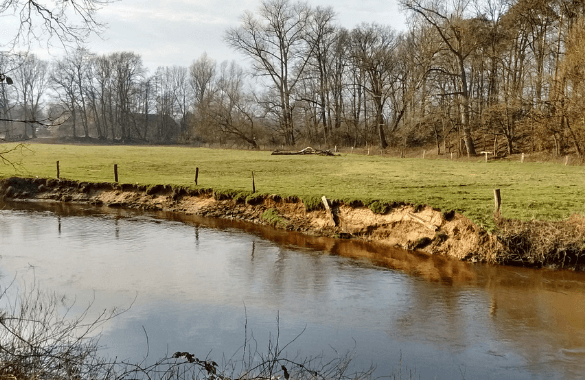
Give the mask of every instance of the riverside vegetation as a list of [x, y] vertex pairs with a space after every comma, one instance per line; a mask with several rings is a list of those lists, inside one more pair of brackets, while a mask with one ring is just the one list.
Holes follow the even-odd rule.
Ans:
[[[490, 248], [506, 259], [495, 259], [491, 262], [544, 266], [568, 258], [574, 269], [584, 249], [581, 218], [570, 216], [584, 212], [581, 191], [585, 183], [581, 167], [550, 162], [523, 162], [508, 160], [496, 160], [485, 162], [483, 157], [459, 160], [441, 159], [401, 158], [343, 153], [335, 157], [307, 156], [272, 156], [269, 152], [175, 147], [52, 145], [34, 144], [4, 156], [16, 165], [0, 167], [0, 179], [12, 176], [50, 178], [56, 178], [56, 161], [60, 161], [60, 178], [82, 182], [114, 182], [113, 165], [117, 163], [120, 183], [137, 184], [145, 187], [166, 184], [172, 187], [201, 191], [212, 189], [217, 199], [232, 199], [276, 195], [280, 198], [299, 198], [308, 212], [322, 207], [321, 197], [325, 196], [338, 204], [368, 207], [376, 214], [389, 213], [396, 205], [411, 204], [416, 211], [424, 204], [448, 216], [456, 213], [466, 217], [480, 229], [494, 233], [499, 246]], [[493, 188], [501, 188], [502, 206], [500, 218], [494, 218]], [[269, 211], [270, 224], [283, 227], [285, 223]], [[257, 193], [252, 195], [252, 170], [254, 174]], [[198, 186], [193, 183], [197, 167], [199, 171]], [[443, 241], [446, 237], [439, 232], [436, 239]], [[11, 145], [3, 145], [0, 151], [8, 151]]]

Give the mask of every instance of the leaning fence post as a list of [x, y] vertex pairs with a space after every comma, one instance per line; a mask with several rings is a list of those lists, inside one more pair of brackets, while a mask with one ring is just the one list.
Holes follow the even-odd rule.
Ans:
[[114, 171], [115, 181], [117, 184], [118, 180], [118, 168], [117, 164], [114, 164]]
[[255, 193], [256, 189], [255, 188], [255, 184], [254, 173], [252, 170], [252, 193]]
[[501, 198], [500, 189], [494, 189], [494, 194], [495, 208], [495, 212], [499, 217], [501, 206]]
[[59, 161], [56, 161], [57, 177], [55, 178], [59, 179], [60, 178], [60, 174]]
[[198, 179], [199, 169], [200, 168], [196, 167], [195, 180], [195, 185], [198, 185]]
[[337, 227], [338, 224], [333, 211], [329, 204], [328, 200], [327, 200], [326, 196], [322, 196], [322, 198], [321, 198], [325, 208], [328, 215], [332, 220], [335, 226]]

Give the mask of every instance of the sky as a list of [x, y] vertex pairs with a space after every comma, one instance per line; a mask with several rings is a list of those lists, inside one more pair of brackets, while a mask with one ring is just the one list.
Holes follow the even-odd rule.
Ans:
[[[108, 24], [108, 28], [101, 38], [93, 36], [89, 39], [87, 46], [93, 53], [104, 54], [119, 51], [132, 51], [142, 56], [143, 62], [151, 75], [158, 66], [188, 66], [205, 52], [211, 58], [219, 63], [225, 60], [234, 60], [246, 67], [245, 56], [231, 49], [223, 40], [226, 29], [239, 26], [241, 17], [246, 10], [253, 11], [259, 8], [260, 0], [122, 0], [106, 6], [99, 11], [98, 20]], [[308, 0], [310, 6], [331, 6], [337, 14], [336, 23], [346, 28], [350, 29], [363, 22], [388, 25], [399, 31], [405, 29], [405, 15], [399, 11], [397, 0]], [[41, 56], [49, 57], [44, 51], [38, 50]]]

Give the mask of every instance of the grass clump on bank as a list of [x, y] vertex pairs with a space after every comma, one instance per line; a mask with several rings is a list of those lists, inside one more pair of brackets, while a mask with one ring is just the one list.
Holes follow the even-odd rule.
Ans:
[[260, 217], [271, 225], [274, 226], [280, 225], [282, 227], [286, 227], [287, 223], [282, 217], [274, 208], [267, 209]]
[[[418, 158], [393, 158], [346, 154], [337, 157], [307, 156], [272, 156], [269, 152], [177, 147], [50, 145], [33, 144], [26, 149], [12, 153], [6, 157], [21, 164], [15, 168], [9, 165], [0, 165], [0, 177], [20, 176], [52, 178], [56, 177], [56, 161], [60, 162], [60, 177], [83, 182], [113, 182], [113, 165], [118, 164], [119, 182], [150, 186], [161, 184], [183, 187], [192, 191], [211, 188], [218, 194], [224, 194], [231, 199], [243, 199], [243, 193], [252, 191], [252, 171], [254, 172], [256, 189], [261, 194], [276, 194], [287, 200], [295, 196], [303, 201], [307, 211], [322, 209], [321, 196], [339, 200], [348, 204], [361, 202], [365, 205], [376, 199], [380, 204], [373, 206], [376, 212], [381, 212], [394, 202], [429, 205], [444, 211], [454, 210], [465, 215], [477, 224], [489, 229], [497, 228], [493, 219], [493, 188], [502, 189], [502, 217], [509, 219], [554, 221], [566, 219], [574, 213], [583, 213], [585, 205], [581, 189], [585, 187], [585, 177], [582, 166], [566, 166], [556, 163], [501, 161], [484, 162], [483, 156], [469, 160], [425, 160]], [[198, 187], [194, 182], [196, 168], [199, 168]], [[0, 149], [9, 148], [11, 144], [2, 144]]]

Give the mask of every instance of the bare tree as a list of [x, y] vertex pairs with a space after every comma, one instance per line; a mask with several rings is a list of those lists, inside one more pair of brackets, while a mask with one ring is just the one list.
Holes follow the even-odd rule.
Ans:
[[250, 145], [253, 149], [258, 149], [258, 145], [256, 139], [254, 105], [252, 96], [244, 91], [244, 83], [245, 75], [243, 69], [233, 61], [229, 63], [225, 61], [220, 65], [219, 74], [217, 81], [217, 90], [207, 109], [207, 113], [210, 119], [213, 123], [224, 135], [233, 136], [240, 140], [245, 142]]
[[[417, 14], [427, 23], [437, 30], [446, 48], [451, 54], [454, 59], [455, 70], [440, 69], [450, 76], [457, 77], [459, 81], [459, 89], [455, 92], [461, 98], [461, 121], [463, 132], [463, 136], [468, 154], [472, 156], [476, 154], [473, 138], [471, 134], [470, 115], [470, 93], [466, 65], [468, 58], [474, 51], [476, 47], [476, 41], [472, 32], [475, 25], [473, 18], [467, 18], [469, 0], [456, 0], [450, 4], [436, 0], [399, 0], [403, 7]], [[453, 6], [448, 9], [449, 4]]]
[[394, 76], [394, 72], [398, 62], [394, 53], [398, 41], [394, 32], [392, 29], [376, 24], [364, 24], [352, 31], [352, 54], [356, 63], [367, 74], [367, 86], [364, 87], [371, 97], [374, 105], [375, 117], [375, 124], [379, 139], [380, 147], [384, 150], [388, 145], [384, 128], [385, 123], [384, 118], [384, 108], [393, 88]]
[[[206, 53], [203, 53], [198, 59], [193, 62], [189, 68], [190, 77], [190, 81], [194, 97], [195, 117], [192, 121], [193, 127], [199, 130], [206, 129], [207, 125], [206, 116], [206, 108], [213, 94], [215, 83], [217, 66], [216, 61], [208, 57]], [[193, 129], [191, 133], [196, 132]]]
[[36, 138], [36, 129], [38, 126], [36, 122], [40, 120], [41, 100], [47, 88], [48, 82], [48, 62], [38, 59], [35, 55], [31, 54], [25, 56], [23, 60], [18, 67], [16, 81], [21, 96], [22, 118], [24, 122], [24, 139], [28, 138], [28, 132], [27, 130], [30, 126], [32, 138]]
[[306, 100], [318, 106], [323, 132], [324, 139], [326, 144], [332, 128], [331, 115], [331, 99], [330, 95], [333, 77], [330, 68], [330, 64], [332, 53], [336, 39], [336, 29], [333, 23], [335, 13], [331, 7], [324, 8], [318, 7], [312, 13], [307, 28], [307, 42], [313, 47], [308, 69], [311, 73], [305, 76], [311, 79], [315, 78], [317, 82], [316, 91], [312, 91], [316, 96], [307, 97]]
[[279, 100], [277, 104], [279, 125], [287, 144], [295, 145], [295, 133], [293, 119], [293, 112], [294, 104], [292, 94], [303, 74], [313, 47], [308, 44], [306, 38], [307, 25], [310, 19], [311, 13], [310, 7], [305, 3], [298, 2], [292, 3], [288, 0], [267, 0], [262, 2], [257, 16], [249, 12], [245, 12], [242, 18], [242, 25], [238, 28], [232, 28], [227, 31], [225, 39], [229, 45], [252, 59], [255, 74], [269, 78], [278, 94]]
[[[14, 127], [14, 123], [11, 112], [16, 104], [17, 93], [12, 78], [2, 74], [3, 77], [0, 78], [0, 121], [2, 126], [0, 133], [3, 133], [3, 139], [8, 139]], [[10, 54], [4, 53], [0, 53], [0, 73], [7, 73], [17, 67], [17, 64], [14, 62], [16, 57]]]
[[[136, 109], [135, 95], [139, 90], [139, 82], [143, 79], [145, 72], [142, 62], [141, 56], [131, 52], [115, 53], [109, 56], [112, 67], [113, 82], [117, 113], [116, 122], [120, 132], [119, 137], [124, 141], [131, 138], [131, 132], [130, 128], [132, 120], [132, 114]], [[117, 137], [113, 133], [113, 138]]]
[[[8, 29], [3, 29], [2, 41], [0, 39], [0, 47], [10, 51], [18, 47], [26, 49], [34, 42], [46, 41], [48, 47], [56, 40], [63, 46], [78, 45], [92, 33], [100, 34], [106, 26], [97, 20], [96, 14], [100, 8], [115, 0], [55, 0], [51, 1], [43, 0], [0, 0], [0, 12], [4, 25], [9, 25]], [[14, 26], [13, 30], [9, 26]]]

